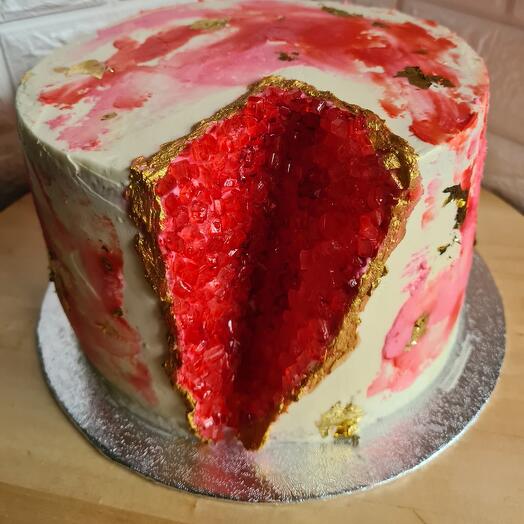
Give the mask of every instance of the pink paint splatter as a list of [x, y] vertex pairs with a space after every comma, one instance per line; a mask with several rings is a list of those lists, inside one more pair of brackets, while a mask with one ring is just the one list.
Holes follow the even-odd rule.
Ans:
[[[218, 11], [183, 5], [144, 13], [139, 17], [100, 32], [83, 50], [87, 53], [112, 39], [116, 52], [105, 61], [107, 69], [101, 79], [84, 77], [40, 92], [40, 103], [50, 104], [69, 112], [81, 99], [91, 103], [91, 109], [81, 121], [69, 126], [60, 125], [59, 139], [66, 141], [71, 149], [91, 149], [104, 147], [103, 141], [95, 142], [112, 124], [101, 121], [101, 116], [116, 109], [131, 111], [147, 103], [149, 114], [161, 114], [182, 100], [188, 103], [197, 100], [218, 87], [248, 84], [289, 65], [308, 65], [324, 70], [367, 77], [384, 88], [383, 109], [393, 116], [397, 116], [409, 109], [413, 120], [411, 130], [418, 138], [433, 144], [444, 142], [471, 124], [473, 116], [470, 108], [455, 88], [419, 90], [404, 78], [395, 78], [396, 73], [408, 66], [419, 65], [425, 73], [445, 76], [458, 87], [460, 83], [454, 69], [443, 64], [441, 56], [455, 46], [450, 40], [433, 36], [428, 30], [410, 22], [373, 25], [374, 20], [360, 17], [337, 17], [323, 11], [317, 6], [293, 5], [273, 0], [258, 1], [248, 0]], [[228, 18], [228, 26], [212, 33], [190, 28], [190, 23], [195, 17]], [[127, 35], [139, 29], [157, 30], [141, 43]], [[382, 67], [383, 73], [359, 73], [358, 62], [370, 67]], [[204, 34], [211, 41], [202, 46], [185, 46]], [[292, 62], [281, 62], [279, 58], [281, 52], [294, 53]], [[187, 25], [179, 25], [185, 18], [190, 18]]]
[[71, 117], [71, 114], [62, 114], [60, 115], [47, 121], [47, 124], [50, 129], [53, 130], [61, 126], [67, 122]]
[[[410, 386], [420, 374], [442, 351], [454, 326], [461, 308], [472, 262], [473, 246], [476, 224], [479, 193], [486, 148], [485, 131], [478, 142], [477, 157], [472, 167], [465, 170], [462, 174], [462, 187], [469, 190], [468, 206], [465, 220], [461, 228], [461, 252], [459, 258], [433, 279], [428, 279], [428, 270], [422, 262], [418, 262], [420, 272], [408, 287], [409, 297], [399, 312], [385, 340], [382, 352], [382, 362], [380, 372], [368, 388], [367, 395], [372, 396], [385, 391], [401, 391]], [[414, 322], [424, 314], [429, 315], [426, 334], [408, 352], [405, 349], [410, 339]], [[418, 264], [413, 262], [409, 267], [408, 274]]]
[[402, 292], [407, 292], [412, 295], [424, 284], [430, 271], [430, 267], [428, 264], [426, 256], [427, 249], [426, 249], [414, 254], [411, 260], [406, 267], [403, 273], [403, 277], [413, 276], [414, 278], [403, 288]]
[[426, 204], [426, 209], [423, 214], [421, 222], [422, 228], [426, 228], [428, 225], [434, 218], [436, 202], [436, 197], [441, 187], [441, 183], [439, 179], [435, 178], [429, 183], [426, 196], [424, 200], [425, 206]]

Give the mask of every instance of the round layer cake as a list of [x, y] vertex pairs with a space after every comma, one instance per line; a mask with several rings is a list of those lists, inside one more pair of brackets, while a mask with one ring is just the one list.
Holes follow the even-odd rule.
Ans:
[[111, 384], [149, 412], [161, 415], [177, 431], [190, 431], [206, 442], [238, 437], [247, 448], [258, 449], [266, 439], [297, 440], [345, 438], [355, 441], [358, 429], [414, 401], [438, 376], [453, 344], [472, 260], [478, 199], [484, 159], [488, 79], [484, 63], [468, 46], [445, 28], [394, 11], [333, 3], [252, 0], [186, 2], [148, 12], [99, 32], [94, 38], [59, 49], [28, 72], [17, 92], [17, 110], [36, 206], [49, 250], [51, 271], [61, 303], [89, 360]]

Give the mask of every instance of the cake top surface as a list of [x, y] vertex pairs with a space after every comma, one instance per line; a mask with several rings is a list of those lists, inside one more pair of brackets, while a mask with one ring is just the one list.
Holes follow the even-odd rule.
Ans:
[[396, 11], [329, 2], [324, 3], [277, 0], [206, 1], [179, 2], [172, 6], [143, 12], [133, 18], [101, 31], [93, 38], [58, 49], [25, 75], [17, 94], [17, 110], [22, 122], [45, 144], [65, 153], [69, 158], [118, 183], [126, 181], [130, 163], [136, 156], [153, 154], [161, 144], [187, 134], [195, 123], [208, 117], [246, 92], [250, 84], [273, 74], [310, 83], [320, 90], [329, 91], [342, 100], [371, 110], [384, 119], [392, 131], [407, 139], [420, 155], [439, 144], [451, 144], [461, 131], [474, 124], [479, 103], [487, 98], [488, 80], [484, 63], [470, 47], [448, 30], [429, 21], [422, 21]]

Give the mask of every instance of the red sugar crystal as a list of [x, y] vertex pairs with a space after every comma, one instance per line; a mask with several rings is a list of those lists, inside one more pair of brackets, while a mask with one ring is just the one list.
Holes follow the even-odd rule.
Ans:
[[165, 176], [155, 186], [165, 214], [158, 242], [166, 264], [180, 361], [173, 380], [194, 400], [193, 422], [200, 436], [215, 441], [221, 439], [228, 427], [237, 435], [247, 434], [253, 424], [269, 425], [279, 406], [297, 392], [307, 375], [323, 362], [328, 347], [341, 328], [342, 320], [357, 292], [359, 279], [378, 250], [388, 230], [391, 212], [400, 192], [372, 146], [365, 118], [296, 90], [271, 87], [252, 97], [232, 116], [209, 127], [204, 135], [190, 142], [171, 163]]

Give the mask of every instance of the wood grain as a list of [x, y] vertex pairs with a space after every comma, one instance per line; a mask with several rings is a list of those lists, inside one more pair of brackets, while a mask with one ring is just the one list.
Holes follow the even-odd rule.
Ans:
[[164, 524], [249, 522], [279, 524], [330, 522], [431, 524], [480, 523], [523, 523], [524, 505], [524, 259], [524, 217], [489, 192], [482, 195], [477, 248], [492, 270], [504, 300], [508, 326], [508, 349], [500, 380], [493, 398], [477, 422], [453, 447], [420, 470], [390, 484], [363, 494], [297, 505], [275, 506], [236, 504], [180, 493], [154, 484], [107, 460], [89, 445], [66, 419], [52, 399], [42, 379], [35, 352], [35, 326], [47, 279], [45, 250], [30, 197], [26, 197], [0, 214], [0, 520], [1, 524], [95, 523]]

